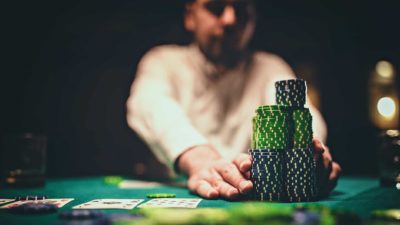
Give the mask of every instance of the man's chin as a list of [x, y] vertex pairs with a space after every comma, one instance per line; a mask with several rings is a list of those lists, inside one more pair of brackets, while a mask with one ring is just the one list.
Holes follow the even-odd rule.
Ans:
[[231, 48], [227, 49], [223, 48], [219, 48], [217, 49], [213, 49], [210, 51], [204, 51], [205, 54], [208, 59], [214, 63], [218, 65], [221, 65], [228, 68], [235, 67], [243, 57], [243, 53], [245, 53], [241, 50], [233, 49]]

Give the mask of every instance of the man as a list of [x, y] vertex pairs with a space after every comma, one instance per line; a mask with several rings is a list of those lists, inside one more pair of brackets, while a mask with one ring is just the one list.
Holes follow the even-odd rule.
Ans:
[[[255, 24], [254, 2], [247, 0], [195, 0], [186, 3], [184, 23], [186, 29], [194, 34], [194, 42], [189, 46], [179, 46], [173, 45], [156, 47], [148, 52], [139, 63], [135, 81], [132, 86], [131, 94], [127, 102], [127, 122], [148, 144], [160, 161], [189, 176], [188, 185], [189, 189], [203, 197], [232, 199], [251, 190], [254, 186], [248, 179], [251, 162], [250, 156], [243, 153], [250, 147], [251, 121], [255, 109], [260, 105], [275, 104], [275, 94], [274, 81], [294, 78], [293, 72], [287, 64], [277, 56], [262, 52], [252, 52], [247, 49], [247, 45], [252, 35]], [[320, 188], [327, 193], [334, 187], [340, 171], [340, 166], [332, 160], [328, 150], [323, 144], [326, 138], [326, 126], [319, 112], [310, 104], [309, 105], [313, 118], [313, 129], [316, 137], [313, 142], [317, 157], [321, 160], [324, 169], [320, 170]]]

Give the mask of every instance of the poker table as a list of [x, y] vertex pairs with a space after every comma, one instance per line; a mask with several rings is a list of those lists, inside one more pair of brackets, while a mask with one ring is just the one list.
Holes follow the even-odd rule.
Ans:
[[[14, 198], [15, 196], [38, 195], [46, 195], [50, 198], [72, 198], [76, 199], [58, 210], [61, 212], [70, 209], [74, 206], [95, 199], [109, 198], [118, 199], [140, 199], [149, 200], [146, 196], [147, 193], [175, 193], [177, 198], [197, 198], [199, 197], [189, 192], [186, 188], [170, 185], [147, 188], [122, 189], [115, 185], [109, 185], [104, 182], [104, 177], [84, 177], [80, 178], [47, 179], [45, 186], [40, 188], [18, 189], [12, 189], [2, 188], [0, 191], [0, 198]], [[372, 210], [380, 209], [400, 208], [400, 191], [393, 187], [381, 187], [378, 179], [374, 178], [358, 177], [341, 177], [337, 186], [329, 197], [315, 202], [301, 203], [303, 205], [314, 205], [325, 206], [334, 209], [340, 209], [347, 210], [356, 214], [363, 219], [368, 219]], [[40, 215], [27, 215], [13, 214], [4, 209], [0, 209], [0, 224], [8, 225], [17, 224], [55, 224], [58, 220], [57, 213]], [[229, 201], [220, 199], [214, 200], [209, 200], [203, 199], [198, 206], [198, 208], [210, 207], [213, 208], [225, 208], [236, 205], [243, 204], [243, 201]], [[127, 210], [102, 210], [106, 213]], [[300, 203], [273, 203], [276, 204], [285, 204], [292, 205]]]

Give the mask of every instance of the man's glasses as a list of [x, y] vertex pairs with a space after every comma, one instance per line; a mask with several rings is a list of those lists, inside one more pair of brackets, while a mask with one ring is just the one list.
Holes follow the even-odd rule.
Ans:
[[223, 13], [226, 7], [229, 5], [233, 7], [237, 16], [239, 17], [246, 16], [251, 13], [252, 7], [253, 7], [253, 3], [249, 0], [210, 0], [212, 1], [205, 2], [203, 6], [206, 9], [215, 16], [220, 17]]

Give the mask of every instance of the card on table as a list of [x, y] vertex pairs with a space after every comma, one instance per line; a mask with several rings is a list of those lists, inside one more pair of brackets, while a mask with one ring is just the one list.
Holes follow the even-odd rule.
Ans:
[[51, 204], [55, 205], [59, 208], [63, 207], [65, 205], [75, 199], [71, 198], [62, 198], [60, 199], [53, 199], [35, 200], [22, 200], [12, 203], [5, 205], [1, 207], [0, 208], [10, 208], [24, 204], [29, 203], [40, 203]]
[[169, 182], [165, 183], [155, 182], [144, 181], [136, 180], [124, 180], [118, 184], [118, 187], [122, 189], [128, 189], [147, 188], [152, 188], [164, 186], [182, 187], [186, 187], [186, 183], [182, 181], [180, 182]]
[[16, 199], [0, 199], [0, 205], [3, 204], [11, 202], [15, 200]]
[[96, 199], [73, 207], [73, 209], [132, 209], [135, 207], [145, 199]]
[[140, 205], [139, 208], [189, 208], [196, 208], [201, 201], [203, 199], [191, 198], [160, 198], [156, 199], [153, 199], [147, 202]]

